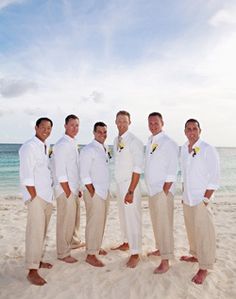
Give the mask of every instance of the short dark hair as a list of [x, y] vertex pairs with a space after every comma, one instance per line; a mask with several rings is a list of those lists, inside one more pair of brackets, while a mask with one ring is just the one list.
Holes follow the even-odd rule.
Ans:
[[69, 120], [72, 119], [78, 119], [79, 121], [79, 119], [76, 115], [72, 114], [68, 115], [65, 119], [65, 124], [68, 124]]
[[153, 116], [158, 116], [162, 121], [163, 119], [161, 113], [157, 112], [153, 112], [149, 114], [148, 118], [152, 117]]
[[50, 122], [51, 126], [52, 127], [53, 127], [53, 123], [52, 120], [46, 117], [43, 117], [39, 118], [36, 122], [36, 126], [39, 127], [40, 123], [44, 121], [46, 121]]
[[100, 122], [96, 122], [94, 125], [94, 128], [93, 130], [95, 133], [98, 126], [104, 127], [108, 127], [107, 126], [104, 122], [98, 121]]
[[188, 123], [193, 123], [191, 122], [197, 123], [197, 124], [199, 128], [200, 129], [201, 129], [200, 126], [200, 124], [198, 120], [191, 118], [187, 120], [185, 124], [185, 129], [187, 127]]
[[124, 110], [120, 110], [116, 115], [116, 119], [119, 115], [124, 115], [128, 116], [128, 117], [130, 121], [130, 113]]

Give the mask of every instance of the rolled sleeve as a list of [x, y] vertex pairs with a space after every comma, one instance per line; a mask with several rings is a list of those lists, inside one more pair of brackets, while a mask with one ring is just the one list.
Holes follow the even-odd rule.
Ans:
[[33, 154], [33, 151], [31, 147], [29, 146], [27, 146], [20, 151], [20, 169], [21, 181], [24, 186], [35, 186], [34, 173], [35, 164], [36, 164]]
[[90, 184], [92, 181], [90, 174], [91, 165], [92, 165], [93, 154], [91, 150], [87, 148], [85, 148], [81, 150], [80, 157], [80, 176], [81, 180], [84, 185], [86, 184]]
[[136, 139], [132, 142], [131, 146], [131, 150], [132, 150], [134, 166], [133, 167], [133, 172], [140, 174], [143, 173], [144, 167], [144, 147], [141, 141], [140, 141]]
[[57, 179], [60, 183], [63, 182], [67, 182], [68, 180], [67, 170], [66, 163], [67, 159], [66, 146], [63, 146], [63, 144], [59, 144], [54, 148], [54, 152], [55, 170], [55, 174]]

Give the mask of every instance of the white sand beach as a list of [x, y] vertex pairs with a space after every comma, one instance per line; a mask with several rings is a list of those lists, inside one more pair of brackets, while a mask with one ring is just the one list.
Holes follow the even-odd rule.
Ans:
[[[108, 256], [101, 257], [106, 266], [102, 268], [95, 268], [85, 262], [85, 253], [84, 248], [73, 250], [72, 255], [78, 258], [79, 262], [75, 264], [66, 264], [56, 259], [55, 228], [56, 210], [54, 209], [49, 228], [45, 253], [46, 260], [52, 262], [54, 266], [51, 270], [39, 269], [42, 276], [49, 282], [41, 287], [31, 285], [26, 278], [27, 271], [24, 266], [24, 247], [26, 216], [26, 209], [20, 198], [0, 198], [0, 299], [19, 298], [23, 299], [38, 298], [50, 299], [54, 298], [61, 299], [87, 298], [94, 299], [102, 298], [107, 299], [171, 298], [175, 299], [182, 298], [196, 298], [227, 299], [236, 298], [236, 232], [235, 228], [236, 218], [236, 202], [235, 197], [217, 198], [212, 205], [215, 218], [217, 237], [217, 259], [214, 270], [209, 274], [203, 285], [197, 285], [191, 282], [192, 277], [198, 269], [198, 265], [179, 261], [180, 256], [188, 253], [188, 246], [184, 224], [181, 200], [180, 196], [175, 199], [175, 260], [172, 261], [170, 270], [163, 275], [153, 274], [153, 270], [160, 262], [160, 257], [146, 257], [147, 252], [154, 249], [154, 239], [149, 215], [147, 199], [143, 198], [143, 252], [141, 260], [136, 269], [128, 269], [124, 266], [128, 256], [128, 252], [113, 251], [109, 250], [113, 246], [118, 244], [120, 235], [117, 208], [115, 200], [111, 202], [104, 239], [103, 249], [108, 250]], [[84, 240], [85, 214], [85, 209], [83, 201], [81, 207], [81, 235]]]

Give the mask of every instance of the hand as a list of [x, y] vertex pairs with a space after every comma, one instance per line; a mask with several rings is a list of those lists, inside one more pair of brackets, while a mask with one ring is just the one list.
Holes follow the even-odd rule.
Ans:
[[133, 194], [129, 193], [127, 193], [124, 199], [124, 203], [126, 204], [130, 204], [133, 203]]
[[66, 193], [65, 194], [67, 199], [69, 199], [70, 196], [72, 192], [71, 191]]
[[95, 192], [95, 190], [91, 191], [92, 192], [89, 191], [91, 198], [94, 196]]
[[78, 197], [81, 198], [83, 194], [82, 195], [82, 191], [79, 191], [78, 193]]
[[208, 203], [207, 203], [203, 201], [204, 205], [207, 206], [208, 206]]
[[166, 195], [167, 196], [169, 192], [169, 190], [167, 190], [163, 189], [163, 191]]

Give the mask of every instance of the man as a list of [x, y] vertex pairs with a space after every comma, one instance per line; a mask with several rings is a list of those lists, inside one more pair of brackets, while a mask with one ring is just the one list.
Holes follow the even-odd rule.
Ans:
[[49, 136], [52, 130], [53, 122], [49, 119], [45, 117], [37, 119], [35, 128], [36, 134], [33, 138], [24, 143], [19, 150], [20, 166], [20, 177], [22, 188], [23, 197], [27, 206], [28, 212], [26, 230], [26, 266], [29, 270], [27, 278], [34, 285], [43, 285], [47, 282], [38, 273], [38, 268], [44, 268], [51, 269], [52, 265], [42, 261], [43, 247], [44, 242], [53, 207], [52, 202], [53, 193], [51, 175], [49, 168], [46, 140]]
[[95, 267], [104, 267], [104, 263], [97, 258], [96, 254], [106, 254], [105, 250], [100, 250], [104, 233], [105, 226], [109, 202], [109, 159], [108, 148], [104, 144], [107, 137], [107, 127], [105, 123], [101, 122], [95, 123], [93, 132], [94, 136], [94, 140], [82, 149], [80, 157], [80, 171], [82, 183], [85, 185], [86, 189], [84, 193], [84, 198], [86, 209], [86, 227], [85, 236], [87, 256], [86, 262]]
[[188, 262], [199, 262], [199, 270], [193, 278], [192, 281], [197, 284], [202, 284], [204, 281], [208, 273], [208, 269], [212, 269], [215, 261], [215, 248], [216, 250], [215, 232], [210, 205], [214, 191], [219, 187], [219, 159], [216, 150], [211, 146], [200, 139], [201, 130], [199, 122], [195, 119], [189, 119], [185, 124], [185, 134], [188, 140], [181, 148], [181, 170], [183, 178], [183, 203], [184, 217], [190, 249], [191, 256], [182, 256], [180, 260]]
[[58, 259], [67, 263], [74, 263], [78, 260], [71, 256], [71, 246], [76, 220], [76, 202], [79, 196], [79, 158], [77, 142], [75, 138], [79, 130], [79, 118], [75, 115], [71, 114], [66, 117], [64, 126], [65, 128], [65, 133], [63, 137], [58, 140], [53, 149], [53, 165], [55, 184], [55, 193], [57, 204], [57, 227], [56, 231], [57, 241], [57, 253]]
[[145, 178], [149, 195], [149, 208], [156, 244], [157, 250], [148, 255], [161, 255], [161, 263], [153, 272], [159, 274], [167, 272], [169, 268], [169, 259], [173, 259], [174, 255], [173, 219], [174, 203], [174, 192], [175, 188], [174, 183], [176, 181], [178, 168], [178, 145], [162, 131], [164, 124], [162, 116], [159, 112], [152, 112], [148, 118], [148, 123], [149, 129], [152, 134], [149, 138], [146, 148], [145, 163]]
[[141, 193], [139, 185], [140, 174], [142, 173], [143, 168], [144, 148], [142, 143], [138, 138], [128, 131], [131, 121], [129, 112], [125, 111], [119, 111], [116, 116], [116, 123], [119, 135], [115, 139], [114, 143], [115, 169], [115, 179], [117, 186], [117, 192], [119, 213], [121, 232], [122, 244], [114, 249], [125, 250], [130, 249], [130, 257], [126, 265], [131, 268], [135, 268], [139, 261], [139, 255], [141, 251], [142, 236], [141, 235]]

